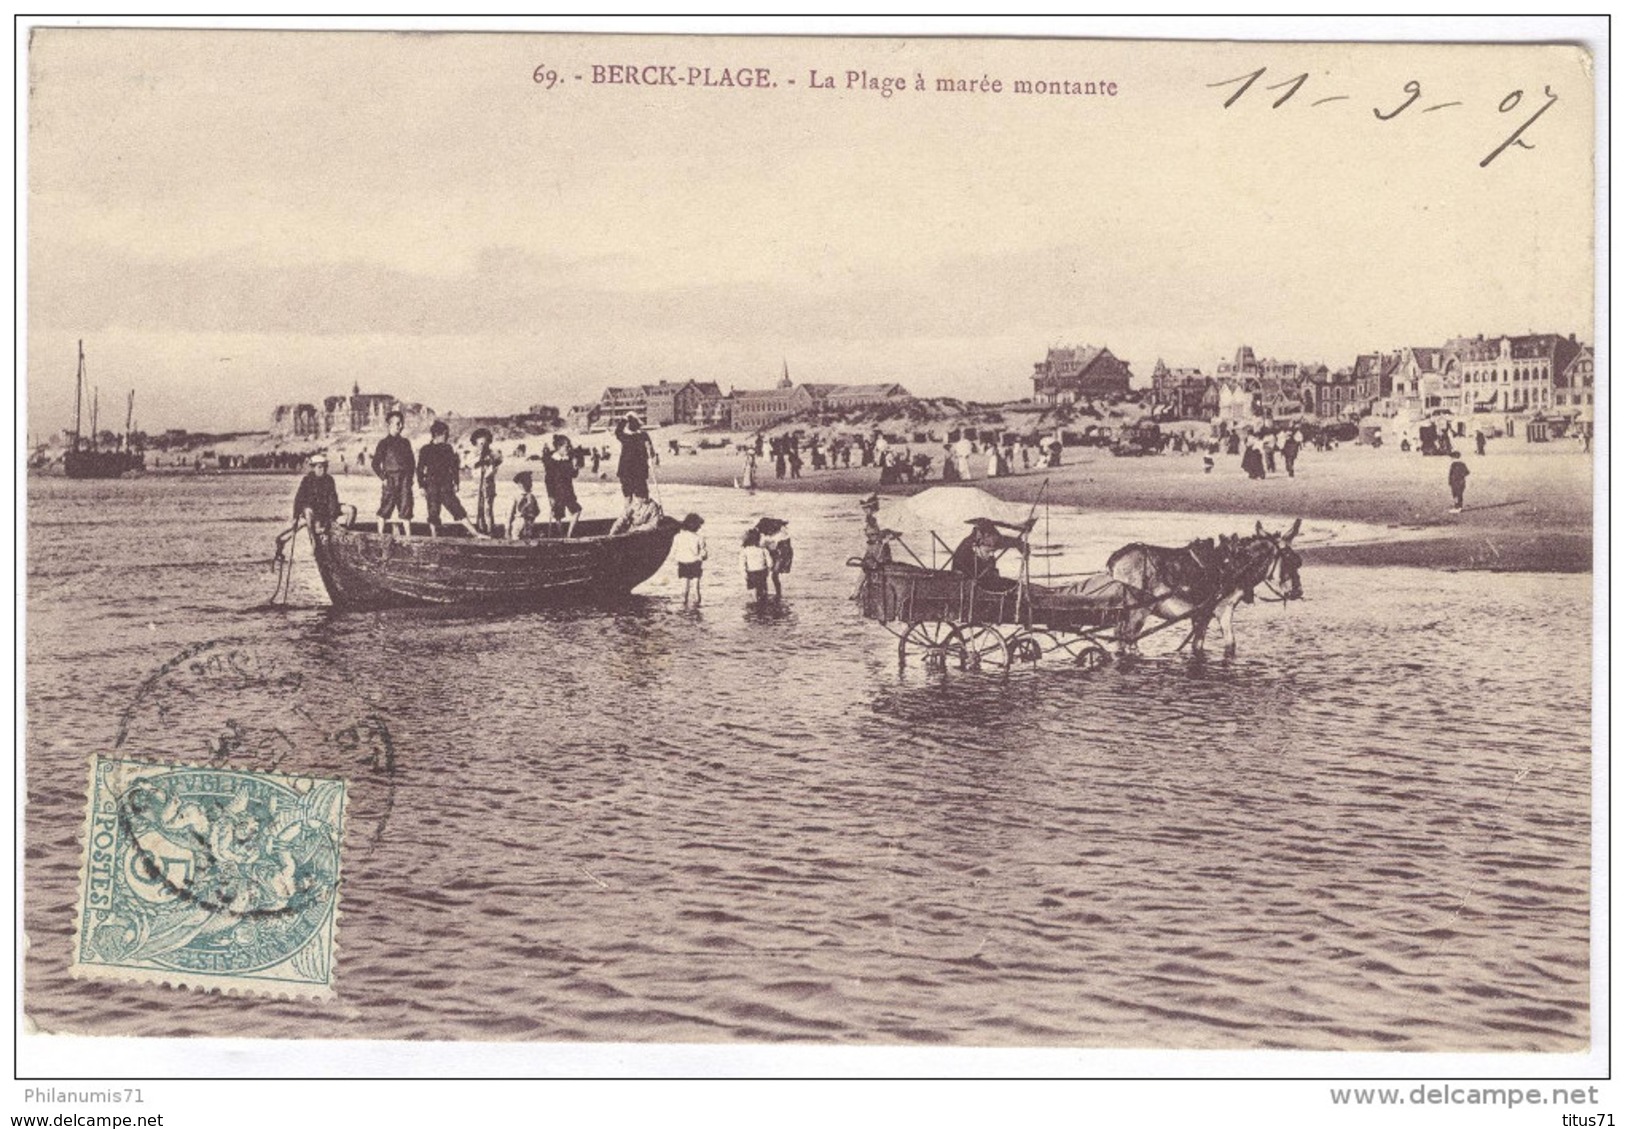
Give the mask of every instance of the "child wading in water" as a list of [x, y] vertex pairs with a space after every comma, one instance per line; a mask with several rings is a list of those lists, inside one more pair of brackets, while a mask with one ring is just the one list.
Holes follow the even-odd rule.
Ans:
[[688, 606], [690, 593], [692, 588], [694, 606], [699, 607], [702, 601], [700, 584], [703, 571], [703, 562], [709, 557], [705, 542], [699, 531], [703, 525], [703, 518], [694, 513], [689, 513], [681, 523], [682, 528], [674, 537], [673, 550], [678, 564], [678, 576], [684, 580], [684, 606]]
[[762, 535], [759, 530], [753, 527], [745, 533], [740, 557], [745, 576], [747, 590], [755, 592], [757, 604], [761, 604], [767, 602], [767, 581], [772, 562], [767, 550], [761, 546]]

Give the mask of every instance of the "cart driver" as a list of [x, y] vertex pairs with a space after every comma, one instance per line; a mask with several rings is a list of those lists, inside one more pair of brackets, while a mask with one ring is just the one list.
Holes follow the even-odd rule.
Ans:
[[882, 528], [879, 524], [877, 517], [880, 501], [877, 494], [872, 494], [858, 503], [865, 513], [865, 533], [866, 549], [864, 559], [866, 566], [878, 566], [890, 563], [892, 559], [890, 542], [902, 536], [896, 531]]
[[[1028, 550], [1025, 535], [1033, 528], [1034, 518], [1018, 525], [994, 521], [986, 518], [975, 518], [967, 522], [973, 528], [953, 552], [950, 563], [950, 571], [973, 580], [990, 590], [1015, 588], [1018, 582], [1000, 575], [997, 568], [997, 557], [1005, 549], [1017, 549], [1025, 556]], [[1018, 531], [1016, 536], [1011, 536], [1000, 532], [1000, 528]]]

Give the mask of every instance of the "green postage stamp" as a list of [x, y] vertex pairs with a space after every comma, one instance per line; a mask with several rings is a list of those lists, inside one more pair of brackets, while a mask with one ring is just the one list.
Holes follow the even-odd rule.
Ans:
[[332, 995], [346, 790], [343, 780], [205, 767], [154, 764], [96, 757], [92, 764], [72, 972], [76, 976], [299, 997]]

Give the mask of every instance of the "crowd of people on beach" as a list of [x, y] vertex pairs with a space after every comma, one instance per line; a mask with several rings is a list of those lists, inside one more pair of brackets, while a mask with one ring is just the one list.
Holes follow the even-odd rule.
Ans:
[[[759, 482], [758, 465], [765, 459], [771, 460], [775, 480], [800, 480], [805, 466], [817, 471], [869, 467], [879, 468], [879, 485], [929, 481], [939, 459], [928, 453], [915, 451], [907, 439], [892, 439], [878, 429], [867, 435], [840, 436], [806, 435], [800, 431], [769, 437], [759, 433], [738, 449], [743, 464], [735, 485], [753, 490]], [[1059, 433], [1037, 437], [994, 432], [981, 436], [969, 429], [950, 430], [940, 456], [940, 481], [949, 482], [1003, 476], [1040, 467], [1061, 466], [1062, 440]]]
[[1288, 477], [1295, 477], [1296, 462], [1304, 444], [1301, 430], [1294, 428], [1284, 433], [1275, 431], [1248, 434], [1244, 437], [1234, 433], [1230, 437], [1230, 450], [1232, 454], [1243, 447], [1241, 467], [1250, 479], [1262, 480], [1283, 466]]

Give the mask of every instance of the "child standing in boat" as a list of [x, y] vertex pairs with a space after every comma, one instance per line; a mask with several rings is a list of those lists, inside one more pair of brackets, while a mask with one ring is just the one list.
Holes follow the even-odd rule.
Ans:
[[473, 466], [475, 477], [477, 506], [475, 527], [479, 532], [490, 534], [494, 532], [494, 506], [496, 494], [497, 475], [502, 463], [502, 455], [491, 447], [493, 436], [487, 428], [476, 428], [470, 437], [475, 447]]
[[576, 523], [582, 512], [582, 507], [576, 496], [573, 483], [576, 475], [576, 462], [568, 437], [557, 433], [552, 440], [551, 446], [543, 449], [544, 480], [549, 501], [552, 521], [556, 528], [568, 516], [568, 527], [564, 534], [567, 538], [573, 536]]
[[684, 579], [684, 606], [688, 605], [691, 588], [695, 607], [699, 607], [701, 603], [700, 583], [703, 572], [703, 563], [708, 557], [707, 547], [699, 531], [703, 525], [703, 519], [697, 513], [689, 513], [681, 523], [682, 529], [675, 535], [672, 551], [677, 562], [679, 578]]
[[385, 532], [386, 522], [397, 516], [403, 533], [410, 535], [410, 522], [413, 515], [413, 474], [417, 466], [412, 445], [404, 436], [404, 414], [398, 410], [392, 410], [385, 416], [390, 433], [378, 442], [372, 460], [372, 469], [382, 481], [381, 501], [378, 510], [380, 532]]
[[[456, 494], [461, 474], [461, 461], [449, 440], [449, 427], [443, 420], [436, 420], [431, 427], [431, 441], [418, 451], [417, 480], [424, 493], [431, 534], [438, 535], [441, 529], [441, 509], [445, 509], [453, 522], [468, 528], [467, 513]], [[485, 536], [476, 526], [473, 531], [476, 536]]]
[[536, 537], [538, 532], [538, 521], [542, 507], [533, 492], [533, 477], [531, 471], [521, 471], [514, 476], [514, 481], [522, 490], [522, 496], [515, 501], [511, 508], [508, 524], [510, 538], [527, 539]]

